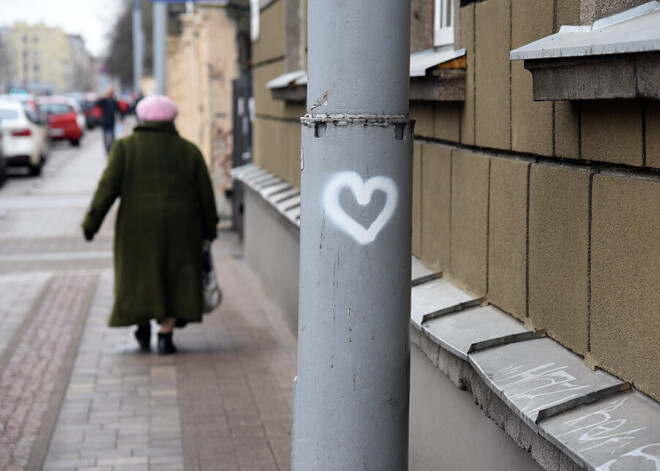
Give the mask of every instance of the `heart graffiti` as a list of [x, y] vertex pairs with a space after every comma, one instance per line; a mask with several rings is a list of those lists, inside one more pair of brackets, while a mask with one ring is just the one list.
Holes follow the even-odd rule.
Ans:
[[[371, 178], [365, 181], [355, 172], [346, 171], [335, 174], [326, 186], [324, 194], [324, 203], [326, 214], [335, 224], [359, 243], [365, 245], [373, 242], [380, 231], [392, 217], [396, 208], [398, 196], [397, 188], [392, 179], [381, 176]], [[340, 191], [347, 187], [354, 195], [357, 201], [361, 206], [365, 206], [371, 201], [373, 193], [378, 190], [384, 192], [386, 197], [385, 204], [380, 213], [367, 229], [349, 215], [341, 206], [339, 201]]]

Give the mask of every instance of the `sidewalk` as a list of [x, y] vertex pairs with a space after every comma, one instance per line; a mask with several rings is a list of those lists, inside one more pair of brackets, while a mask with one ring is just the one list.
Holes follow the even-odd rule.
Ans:
[[[215, 245], [214, 256], [224, 295], [223, 303], [217, 311], [208, 315], [202, 325], [190, 325], [174, 334], [179, 353], [172, 356], [140, 353], [132, 336], [132, 329], [108, 329], [105, 322], [112, 303], [112, 271], [100, 272], [76, 359], [43, 470], [117, 471], [232, 470], [289, 470], [291, 405], [296, 349], [295, 340], [267, 299], [258, 282], [241, 259], [240, 245], [232, 234], [226, 234]], [[155, 331], [151, 342], [155, 347]]]
[[[175, 341], [180, 353], [170, 356], [139, 352], [132, 328], [109, 329], [106, 325], [112, 303], [112, 246], [114, 211], [109, 214], [93, 244], [83, 241], [79, 225], [106, 161], [98, 131], [84, 138], [79, 148], [56, 145], [41, 177], [13, 177], [0, 191], [0, 471], [76, 470], [80, 471], [207, 470], [273, 471], [289, 469], [292, 390], [296, 358], [296, 341], [242, 259], [242, 245], [234, 234], [225, 231], [213, 245], [216, 268], [224, 294], [223, 304], [200, 323], [175, 331]], [[156, 329], [151, 343], [155, 347]]]

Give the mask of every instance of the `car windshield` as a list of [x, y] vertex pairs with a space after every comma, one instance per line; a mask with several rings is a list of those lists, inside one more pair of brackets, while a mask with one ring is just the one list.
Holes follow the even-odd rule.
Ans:
[[19, 115], [17, 111], [13, 109], [0, 108], [0, 120], [7, 119], [5, 120], [14, 119], [18, 119]]
[[45, 114], [52, 114], [57, 115], [64, 114], [68, 113], [72, 111], [72, 107], [65, 104], [48, 103], [46, 104], [39, 104], [39, 109], [40, 113]]

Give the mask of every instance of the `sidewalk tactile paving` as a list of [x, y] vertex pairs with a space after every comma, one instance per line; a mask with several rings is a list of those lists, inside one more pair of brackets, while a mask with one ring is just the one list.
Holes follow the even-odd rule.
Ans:
[[95, 277], [88, 274], [81, 273], [56, 276], [50, 285], [32, 321], [23, 334], [0, 376], [0, 390], [3, 394], [0, 398], [0, 469], [9, 469], [13, 466], [22, 469], [27, 465], [31, 457], [40, 432], [44, 426], [45, 417], [52, 402], [51, 398], [66, 362], [66, 354], [71, 342], [75, 340], [75, 332], [81, 317], [82, 310], [86, 308], [86, 297]]

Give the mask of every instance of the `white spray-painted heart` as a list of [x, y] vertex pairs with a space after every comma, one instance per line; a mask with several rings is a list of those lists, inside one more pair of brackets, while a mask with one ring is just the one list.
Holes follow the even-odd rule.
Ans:
[[[346, 233], [351, 236], [360, 244], [365, 245], [374, 241], [380, 231], [392, 217], [396, 208], [398, 198], [398, 194], [396, 186], [392, 179], [381, 176], [371, 178], [365, 182], [356, 172], [347, 171], [335, 174], [327, 184], [324, 194], [324, 204], [327, 217]], [[386, 196], [385, 204], [381, 212], [367, 229], [347, 214], [340, 204], [339, 199], [340, 193], [343, 188], [347, 188], [351, 190], [360, 205], [365, 206], [370, 202], [374, 191], [379, 190], [384, 192]]]

